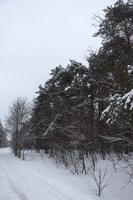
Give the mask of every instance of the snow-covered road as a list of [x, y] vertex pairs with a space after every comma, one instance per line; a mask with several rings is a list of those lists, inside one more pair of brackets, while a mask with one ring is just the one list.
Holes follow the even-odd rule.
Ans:
[[[37, 162], [31, 161], [23, 161], [18, 159], [13, 156], [10, 149], [0, 149], [0, 200], [78, 200], [76, 199], [88, 200], [87, 195], [85, 195], [81, 194], [85, 191], [80, 192], [79, 187], [73, 186], [73, 179], [71, 174], [66, 181], [64, 175], [65, 177], [64, 172], [63, 170], [59, 170], [54, 164], [47, 160], [47, 162], [41, 160]], [[69, 172], [68, 174], [65, 175], [69, 175]], [[70, 184], [71, 181], [71, 186]]]
[[[69, 171], [62, 168], [58, 168], [55, 164], [55, 162], [50, 159], [46, 156], [41, 158], [41, 155], [29, 154], [33, 159], [26, 158], [28, 159], [24, 161], [15, 157], [14, 156], [9, 148], [4, 149], [0, 149], [0, 200], [99, 200], [99, 198], [90, 191], [88, 187], [88, 180], [92, 185], [93, 181], [90, 176], [85, 176], [81, 175], [77, 176], [73, 176]], [[129, 184], [122, 190], [122, 186], [128, 181], [128, 177], [124, 170], [119, 169], [117, 173], [114, 171], [114, 177], [113, 181], [109, 186], [104, 192], [104, 193], [100, 199], [103, 200], [133, 200], [133, 185]], [[107, 165], [111, 166], [109, 162], [100, 160], [101, 163], [104, 168], [106, 164]], [[112, 172], [112, 166], [111, 169]]]

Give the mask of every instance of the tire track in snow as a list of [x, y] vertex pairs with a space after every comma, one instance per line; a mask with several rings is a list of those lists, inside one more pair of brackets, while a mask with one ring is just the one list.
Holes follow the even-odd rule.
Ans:
[[[44, 193], [48, 193], [49, 197], [49, 200], [51, 199], [51, 200], [60, 200], [64, 199], [69, 200], [73, 200], [72, 198], [64, 193], [59, 189], [51, 184], [47, 181], [45, 181], [45, 177], [42, 175], [38, 173], [37, 174], [33, 171], [26, 168], [26, 177], [24, 177], [21, 173], [21, 171], [25, 171], [25, 166], [21, 166], [21, 170], [20, 172], [20, 168], [18, 168], [14, 169], [14, 165], [13, 167], [11, 162], [10, 168], [12, 172], [13, 173], [15, 174], [13, 175], [21, 179], [21, 181], [28, 183], [28, 185], [30, 185], [31, 181], [34, 186], [35, 186], [35, 184], [37, 189], [39, 187], [41, 191], [46, 192]], [[36, 189], [34, 189], [34, 193], [35, 191]], [[50, 198], [52, 197], [52, 199]]]
[[[5, 162], [6, 158], [5, 160], [6, 156], [5, 155], [1, 155], [0, 153], [0, 166], [1, 178], [0, 176], [1, 180], [0, 178], [1, 185], [0, 186], [4, 188], [3, 189], [6, 197], [4, 197], [5, 200], [9, 200], [7, 199], [11, 200], [14, 199], [12, 200], [16, 200], [17, 197], [17, 200], [28, 200], [28, 199], [23, 192], [20, 191], [20, 188], [19, 190], [17, 186], [16, 188], [13, 182], [8, 175], [7, 165], [9, 167], [8, 163]], [[8, 189], [9, 191], [9, 192], [7, 191]], [[5, 189], [6, 187], [6, 191]], [[3, 186], [2, 185], [3, 183]]]
[[20, 200], [28, 200], [28, 199], [25, 195], [24, 193], [19, 190], [18, 191], [18, 187], [17, 189], [11, 179], [7, 178], [12, 189], [16, 194], [18, 196]]
[[[45, 181], [45, 179], [44, 175], [40, 174], [35, 171], [25, 167], [27, 166], [22, 164], [25, 162], [18, 160], [11, 155], [11, 153], [8, 153], [8, 154], [4, 156], [0, 155], [2, 160], [5, 171], [5, 177], [7, 177], [8, 183], [13, 192], [18, 196], [19, 200], [33, 200], [33, 198], [35, 199], [42, 200], [45, 198], [47, 198], [49, 200], [72, 200], [72, 198], [63, 192], [58, 188], [53, 186], [53, 184], [52, 184], [47, 181]], [[26, 190], [28, 191], [29, 195], [28, 197], [24, 194]], [[36, 198], [29, 196], [33, 193], [35, 193]], [[22, 189], [25, 190], [22, 193]], [[39, 192], [41, 193], [39, 197]], [[38, 193], [38, 189], [39, 187], [39, 191]], [[20, 189], [20, 187], [23, 188], [21, 189]], [[32, 187], [31, 185], [32, 182]], [[16, 184], [17, 182], [17, 186]]]

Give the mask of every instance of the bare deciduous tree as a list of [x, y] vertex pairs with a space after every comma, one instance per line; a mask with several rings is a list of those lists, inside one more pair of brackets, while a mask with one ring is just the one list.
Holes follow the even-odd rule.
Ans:
[[21, 97], [18, 97], [13, 103], [11, 107], [9, 109], [9, 114], [6, 121], [8, 131], [12, 134], [12, 146], [14, 154], [20, 158], [21, 156], [21, 151], [23, 148], [24, 135], [25, 135], [24, 129], [24, 125], [28, 122], [30, 115], [30, 106], [26, 99]]
[[94, 182], [94, 185], [92, 185], [88, 184], [89, 190], [95, 194], [100, 197], [106, 187], [111, 183], [112, 179], [112, 174], [110, 175], [109, 176], [107, 168], [103, 169], [99, 168], [100, 169], [96, 168], [95, 172], [93, 169], [89, 170], [89, 172]]

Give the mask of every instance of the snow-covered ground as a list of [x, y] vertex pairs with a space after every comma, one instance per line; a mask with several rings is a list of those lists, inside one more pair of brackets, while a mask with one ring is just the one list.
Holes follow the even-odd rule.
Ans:
[[[57, 167], [52, 160], [47, 158], [47, 157], [42, 160], [40, 157], [32, 160], [25, 160], [27, 161], [20, 160], [14, 157], [10, 149], [6, 148], [7, 149], [0, 149], [0, 200], [96, 200], [100, 198], [96, 196], [89, 191], [88, 186], [92, 180], [90, 176], [77, 175], [73, 175], [67, 170], [63, 169]], [[133, 186], [130, 182], [123, 190], [122, 188], [128, 179], [127, 174], [121, 170], [115, 173], [113, 169], [113, 178], [111, 183], [105, 190], [101, 198], [99, 199], [104, 200], [133, 200]], [[100, 164], [104, 165], [104, 160]]]

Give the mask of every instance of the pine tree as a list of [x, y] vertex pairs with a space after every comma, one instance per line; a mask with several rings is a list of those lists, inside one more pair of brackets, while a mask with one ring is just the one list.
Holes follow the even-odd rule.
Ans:
[[[105, 15], [104, 19], [100, 19], [99, 29], [95, 36], [99, 36], [102, 37], [103, 41], [103, 53], [105, 53], [105, 60], [109, 61], [105, 65], [114, 72], [114, 74], [118, 81], [117, 83], [120, 85], [120, 89], [123, 91], [129, 91], [130, 89], [128, 78], [128, 65], [132, 64], [133, 62], [132, 56], [133, 52], [133, 39], [132, 41], [133, 35], [133, 23], [132, 16], [130, 15], [122, 15], [123, 11], [127, 11], [129, 7], [131, 4], [130, 0], [126, 3], [123, 2], [125, 1], [119, 0], [113, 5], [115, 6], [106, 7], [108, 8], [104, 10]], [[133, 6], [133, 1], [132, 4]]]

